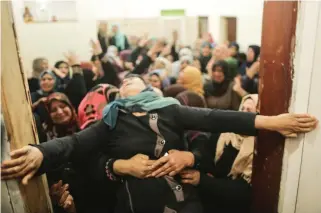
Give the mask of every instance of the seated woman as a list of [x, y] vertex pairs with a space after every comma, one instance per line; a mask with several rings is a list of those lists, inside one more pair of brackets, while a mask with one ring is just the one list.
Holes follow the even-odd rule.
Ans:
[[184, 70], [181, 71], [177, 80], [177, 84], [179, 84], [189, 91], [195, 92], [196, 93], [202, 97], [203, 97], [204, 94], [202, 76], [201, 71], [196, 68], [191, 66], [187, 66]]
[[[235, 212], [246, 213], [250, 212], [251, 190], [252, 160], [253, 161], [255, 137], [251, 137], [232, 133], [222, 133], [218, 138], [215, 134], [211, 139], [218, 140], [217, 142], [213, 141], [206, 145], [207, 166], [203, 167], [201, 171], [193, 170], [186, 170], [180, 174], [183, 180], [183, 182], [192, 184], [198, 187], [203, 203], [205, 213], [220, 212]], [[239, 111], [255, 113], [258, 100], [258, 95], [249, 95], [244, 98]]]
[[42, 58], [37, 58], [33, 60], [32, 73], [32, 74], [31, 78], [28, 78], [28, 82], [30, 93], [36, 92], [36, 91], [40, 89], [39, 84], [39, 80], [40, 74], [44, 71], [48, 70], [48, 60], [45, 58], [44, 58], [40, 57]]
[[[284, 114], [277, 116], [264, 116], [251, 113], [194, 108], [180, 105], [177, 100], [170, 98], [163, 98], [150, 91], [140, 76], [129, 75], [124, 80], [120, 90], [121, 99], [112, 102], [105, 107], [103, 120], [87, 129], [68, 137], [60, 138], [34, 146], [27, 146], [11, 153], [12, 160], [2, 162], [2, 179], [23, 177], [22, 183], [27, 184], [29, 180], [39, 169], [39, 173], [46, 172], [54, 167], [70, 160], [76, 161], [80, 159], [85, 160], [88, 155], [102, 152], [110, 158], [92, 166], [98, 167], [102, 179], [108, 180], [112, 179], [121, 181], [117, 191], [117, 202], [116, 213], [138, 212], [143, 213], [183, 212], [198, 213], [202, 212], [197, 197], [196, 190], [193, 186], [181, 183], [180, 178], [176, 174], [175, 168], [170, 166], [171, 161], [167, 161], [167, 153], [171, 150], [185, 150], [182, 140], [185, 131], [191, 130], [217, 133], [232, 132], [243, 135], [255, 135], [258, 129], [265, 129], [273, 131], [278, 131], [286, 136], [296, 133], [310, 131], [315, 128], [317, 122], [315, 118], [309, 115]], [[186, 154], [183, 167], [191, 168], [198, 163], [194, 155]], [[162, 178], [154, 178], [153, 172], [157, 170], [159, 163], [164, 170]], [[158, 159], [163, 163], [153, 161]]]
[[214, 109], [214, 108], [218, 109], [229, 110], [237, 110], [241, 101], [241, 98], [239, 94], [233, 90], [234, 82], [227, 77], [228, 70], [228, 66], [227, 62], [223, 60], [218, 60], [220, 61], [215, 62], [212, 68], [211, 80], [205, 83], [204, 87], [205, 95], [206, 102], [208, 107]]

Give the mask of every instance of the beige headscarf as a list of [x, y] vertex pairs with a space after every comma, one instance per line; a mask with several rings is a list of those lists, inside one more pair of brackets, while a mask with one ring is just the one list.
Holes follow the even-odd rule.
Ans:
[[182, 71], [183, 73], [182, 81], [181, 83], [184, 88], [193, 92], [194, 92], [203, 97], [204, 93], [203, 87], [203, 83], [201, 71], [195, 67], [189, 66], [188, 66]]
[[[220, 137], [217, 144], [216, 150], [216, 154], [214, 162], [217, 163], [221, 157], [224, 151], [225, 146], [230, 144], [236, 149], [240, 151], [235, 159], [230, 172], [228, 176], [234, 179], [241, 176], [244, 179], [249, 183], [251, 183], [252, 170], [252, 166], [254, 150], [255, 137], [251, 136], [242, 136], [237, 134], [231, 133], [223, 133]], [[258, 95], [248, 95], [244, 97], [240, 106], [240, 112], [245, 101], [245, 100], [250, 99], [254, 101], [257, 106], [258, 102]]]

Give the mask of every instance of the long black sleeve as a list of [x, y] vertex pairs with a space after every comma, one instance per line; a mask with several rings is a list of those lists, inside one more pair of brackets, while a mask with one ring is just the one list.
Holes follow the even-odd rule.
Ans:
[[80, 103], [85, 96], [87, 92], [86, 84], [83, 76], [82, 69], [78, 65], [72, 67], [73, 71], [73, 77], [69, 83], [64, 91], [64, 92], [67, 96], [77, 111]]
[[255, 128], [255, 120], [256, 114], [252, 113], [239, 112], [235, 111], [226, 111], [213, 109], [197, 108], [190, 107], [178, 105], [175, 105], [175, 109], [173, 113], [175, 117], [175, 121], [178, 121], [178, 126], [186, 130], [194, 130], [199, 131], [216, 133], [233, 132], [237, 134], [241, 134], [246, 135], [255, 136], [257, 132]]
[[41, 166], [38, 173], [44, 173], [51, 170], [51, 169], [56, 168], [64, 163], [69, 161], [73, 161], [78, 162], [83, 160], [88, 156], [92, 156], [93, 153], [97, 152], [101, 149], [101, 145], [107, 141], [108, 141], [108, 127], [102, 120], [96, 124], [86, 129], [71, 136], [61, 138], [57, 138], [47, 142], [35, 146], [42, 152], [44, 158]]
[[[215, 203], [217, 209], [220, 205], [222, 210], [223, 208], [225, 212], [247, 212], [250, 205], [251, 195], [251, 186], [245, 180], [240, 178], [235, 180], [227, 179], [222, 179], [209, 176], [201, 172], [200, 181], [198, 186], [200, 193], [204, 199], [208, 200], [208, 203], [212, 204], [215, 209]], [[237, 211], [230, 211], [235, 210]]]
[[152, 64], [153, 61], [149, 56], [145, 55], [143, 59], [139, 64], [135, 66], [134, 70], [131, 72], [134, 74], [139, 74], [139, 75], [144, 73], [148, 67]]
[[135, 65], [136, 65], [136, 61], [138, 57], [141, 52], [142, 48], [138, 46], [138, 47], [135, 48], [132, 52], [130, 56], [130, 61]]

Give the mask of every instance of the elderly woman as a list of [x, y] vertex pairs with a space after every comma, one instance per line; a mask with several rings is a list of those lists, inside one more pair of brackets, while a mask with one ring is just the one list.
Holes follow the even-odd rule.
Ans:
[[[308, 132], [315, 128], [317, 122], [315, 118], [309, 115], [284, 114], [277, 116], [264, 116], [251, 113], [213, 110], [181, 106], [177, 100], [170, 98], [163, 98], [151, 91], [140, 77], [129, 75], [123, 81], [120, 91], [121, 98], [107, 105], [104, 110], [103, 120], [85, 130], [68, 137], [57, 139], [35, 146], [28, 146], [10, 153], [13, 159], [2, 163], [2, 179], [23, 177], [22, 183], [27, 184], [29, 179], [38, 171], [42, 173], [69, 160], [85, 159], [88, 155], [102, 151], [111, 158], [101, 163], [100, 173], [105, 175], [106, 179], [119, 180], [118, 194], [116, 213], [138, 212], [142, 213], [185, 212], [198, 213], [202, 212], [194, 186], [183, 184], [176, 175], [180, 170], [173, 164], [170, 157], [177, 154], [174, 150], [185, 150], [182, 138], [185, 131], [192, 130], [217, 133], [224, 132], [233, 132], [243, 135], [255, 135], [258, 129], [265, 129], [273, 131], [278, 131], [286, 136], [301, 132]], [[187, 167], [192, 168], [198, 165], [197, 159], [192, 153], [182, 152], [178, 158], [183, 168]], [[155, 178], [155, 172], [158, 168], [157, 164], [162, 166], [161, 178]]]

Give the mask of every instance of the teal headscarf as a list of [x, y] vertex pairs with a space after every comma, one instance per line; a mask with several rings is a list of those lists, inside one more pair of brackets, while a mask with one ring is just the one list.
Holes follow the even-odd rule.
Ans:
[[121, 49], [119, 50], [124, 50], [125, 48], [125, 35], [123, 34], [119, 31], [119, 27], [116, 25], [118, 27], [118, 31], [116, 32], [115, 37], [116, 46], [119, 48]]
[[119, 109], [123, 109], [130, 112], [143, 112], [141, 111], [148, 112], [154, 110], [163, 108], [172, 105], [180, 105], [179, 101], [173, 98], [165, 98], [161, 97], [154, 92], [152, 91], [143, 91], [137, 95], [122, 99], [119, 99], [114, 101], [110, 103], [106, 106], [105, 107], [103, 111], [103, 120], [112, 130], [116, 125], [117, 120], [118, 116], [118, 113]]

